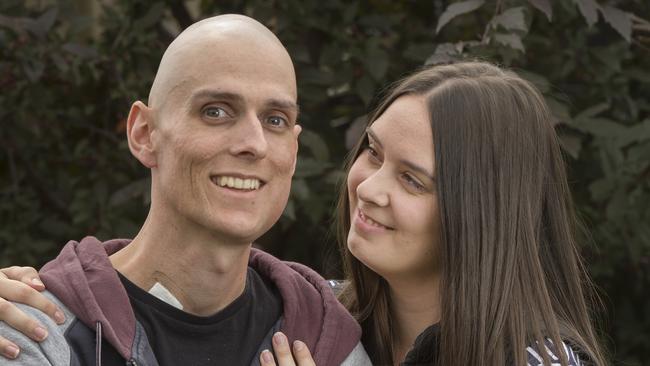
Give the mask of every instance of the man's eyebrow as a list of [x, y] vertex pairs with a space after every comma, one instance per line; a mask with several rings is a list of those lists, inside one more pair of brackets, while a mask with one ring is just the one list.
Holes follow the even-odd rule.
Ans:
[[296, 102], [288, 100], [273, 99], [269, 99], [266, 104], [268, 108], [269, 107], [277, 109], [291, 110], [293, 111], [298, 115], [300, 111], [299, 105]]
[[242, 102], [245, 100], [241, 95], [235, 93], [218, 91], [216, 90], [204, 89], [196, 92], [192, 94], [190, 98], [191, 100], [204, 99], [219, 99], [231, 101]]
[[[244, 97], [240, 94], [229, 92], [224, 92], [216, 90], [206, 89], [200, 90], [190, 96], [190, 100], [205, 99], [217, 99], [231, 101], [240, 103], [244, 103]], [[298, 116], [299, 112], [299, 107], [297, 103], [291, 100], [279, 99], [270, 99], [266, 101], [266, 107], [271, 108], [289, 110], [293, 110]]]
[[[398, 161], [399, 163], [406, 166], [412, 170], [416, 171], [422, 174], [428, 178], [435, 183], [436, 180], [433, 175], [426, 169], [408, 160], [402, 159]], [[383, 146], [380, 141], [370, 127], [366, 128], [366, 133], [372, 138], [373, 142], [383, 149]]]

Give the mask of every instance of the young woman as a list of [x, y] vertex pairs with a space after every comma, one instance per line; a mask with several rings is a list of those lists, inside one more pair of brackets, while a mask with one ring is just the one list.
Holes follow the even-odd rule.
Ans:
[[[425, 68], [396, 83], [373, 115], [364, 134], [345, 165], [348, 173], [338, 203], [338, 233], [347, 282], [339, 286], [341, 301], [363, 326], [363, 344], [375, 364], [382, 365], [606, 365], [605, 359], [590, 318], [593, 291], [579, 255], [575, 236], [576, 224], [562, 156], [551, 114], [539, 92], [529, 83], [509, 72], [487, 63], [471, 62]], [[34, 272], [15, 270], [31, 278]], [[286, 356], [279, 364], [294, 364]], [[10, 290], [3, 290], [0, 296], [9, 297]]]
[[375, 364], [397, 364], [406, 357], [406, 364], [493, 365], [558, 364], [606, 364], [589, 315], [593, 292], [578, 252], [575, 236], [576, 223], [559, 142], [553, 126], [553, 118], [541, 95], [530, 83], [491, 64], [474, 62], [426, 68], [397, 83], [379, 106], [347, 165], [348, 178], [339, 200], [338, 229], [345, 272], [349, 283], [339, 298], [363, 326], [363, 344]]

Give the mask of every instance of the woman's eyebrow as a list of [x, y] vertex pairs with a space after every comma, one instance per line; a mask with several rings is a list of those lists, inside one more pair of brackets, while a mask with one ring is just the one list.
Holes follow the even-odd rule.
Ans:
[[408, 167], [412, 170], [416, 171], [420, 173], [428, 178], [432, 181], [434, 182], [436, 181], [433, 175], [428, 171], [424, 168], [410, 161], [402, 159], [403, 160], [399, 160], [399, 163]]
[[[432, 173], [431, 173], [426, 169], [410, 161], [405, 159], [400, 159], [399, 163], [406, 166], [412, 170], [416, 171], [420, 173], [428, 178], [434, 182], [436, 181]], [[376, 145], [383, 149], [383, 146], [381, 142], [378, 138], [376, 134], [372, 131], [371, 127], [366, 128], [366, 132], [370, 137]]]
[[366, 133], [372, 138], [373, 142], [377, 144], [380, 148], [383, 148], [383, 146], [380, 141], [377, 137], [375, 133], [371, 130], [371, 127], [367, 127], [366, 129]]

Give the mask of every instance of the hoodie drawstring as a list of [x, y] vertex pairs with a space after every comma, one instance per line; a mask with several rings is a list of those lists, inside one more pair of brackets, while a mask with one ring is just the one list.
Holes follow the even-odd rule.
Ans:
[[101, 366], [102, 363], [101, 358], [102, 336], [102, 326], [100, 321], [97, 321], [96, 324], [96, 366]]

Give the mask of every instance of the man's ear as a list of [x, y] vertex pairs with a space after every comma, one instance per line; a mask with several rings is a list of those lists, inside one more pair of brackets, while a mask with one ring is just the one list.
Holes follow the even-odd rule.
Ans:
[[302, 130], [302, 128], [300, 125], [296, 124], [293, 128], [293, 132], [295, 139], [294, 160], [293, 164], [292, 175], [295, 173], [295, 170], [297, 162], [298, 157], [297, 157], [299, 146], [299, 141], [298, 139], [300, 134]]
[[127, 135], [129, 148], [132, 154], [144, 165], [148, 168], [156, 167], [157, 163], [152, 141], [153, 125], [153, 111], [141, 101], [136, 101], [131, 107], [127, 121]]

